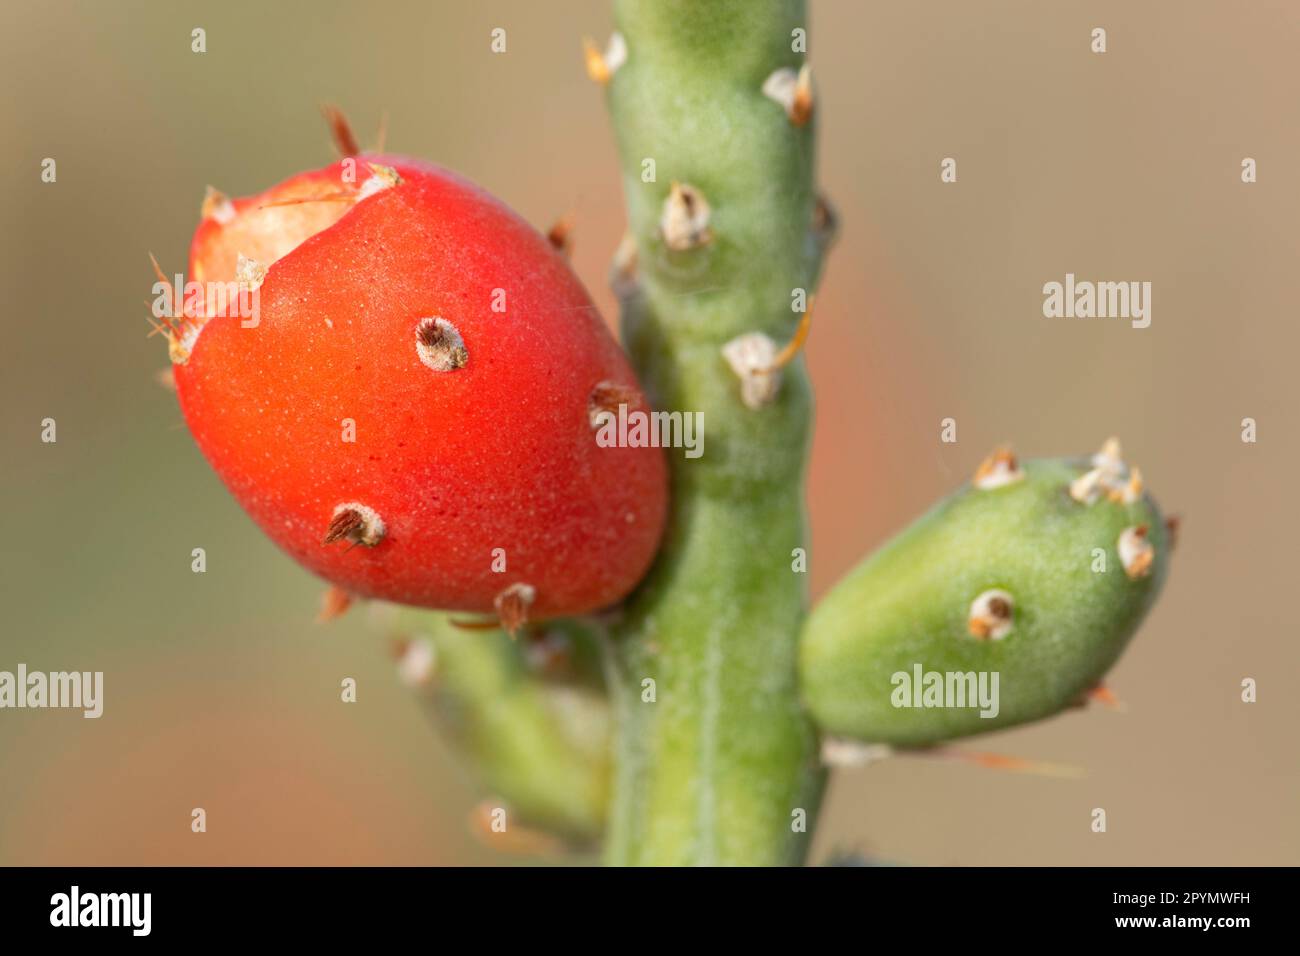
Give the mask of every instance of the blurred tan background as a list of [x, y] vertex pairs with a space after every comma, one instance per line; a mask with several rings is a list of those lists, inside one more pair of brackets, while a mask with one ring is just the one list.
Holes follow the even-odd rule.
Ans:
[[[1041, 779], [910, 757], [836, 777], [814, 857], [850, 848], [895, 861], [934, 864], [1275, 864], [1300, 862], [1295, 623], [1297, 259], [1300, 254], [1300, 131], [1295, 118], [1300, 8], [1291, 2], [814, 3], [809, 46], [820, 86], [821, 180], [843, 219], [808, 350], [820, 408], [810, 480], [815, 592], [964, 478], [993, 444], [1008, 439], [1026, 456], [1087, 451], [1117, 432], [1166, 508], [1185, 519], [1166, 594], [1109, 681], [1128, 712], [1091, 709], [966, 746], [1088, 767], [1085, 780]], [[333, 157], [317, 105], [337, 101], [367, 142], [387, 109], [391, 149], [434, 159], [477, 180], [542, 228], [570, 209], [577, 214], [575, 266], [612, 322], [604, 270], [624, 224], [612, 137], [600, 94], [584, 77], [578, 41], [610, 31], [605, 3], [84, 3], [5, 4], [0, 11], [0, 176], [3, 433], [0, 666], [106, 671], [105, 717], [95, 722], [68, 711], [0, 711], [0, 864], [514, 862], [479, 847], [463, 823], [476, 796], [396, 679], [384, 645], [357, 611], [326, 627], [313, 623], [321, 585], [277, 553], [229, 498], [184, 431], [174, 399], [153, 378], [167, 364], [162, 343], [145, 339], [152, 250], [170, 273], [183, 268], [205, 183], [242, 195]], [[1153, 324], [1042, 318], [1042, 285], [1065, 276], [1153, 282]], [[339, 704], [341, 677], [358, 679], [359, 703]], [[957, 419], [959, 443], [939, 444], [940, 419]], [[507, 28], [508, 54], [489, 53], [489, 31]], [[1089, 52], [1092, 27], [1107, 28], [1109, 53]], [[193, 806], [207, 808], [209, 833], [190, 834]], [[1259, 703], [1239, 703], [1240, 680], [1258, 680]], [[939, 184], [939, 162], [957, 158], [958, 183]], [[1241, 444], [1240, 420], [1258, 419], [1259, 443]], [[40, 444], [40, 421], [57, 418], [58, 444]], [[191, 548], [207, 548], [208, 573], [190, 573]], [[1109, 833], [1090, 833], [1090, 810], [1108, 811]], [[1258, 160], [1259, 183], [1241, 184], [1240, 161]], [[207, 53], [190, 53], [190, 29], [207, 30]], [[58, 183], [40, 182], [42, 158], [57, 159]]]

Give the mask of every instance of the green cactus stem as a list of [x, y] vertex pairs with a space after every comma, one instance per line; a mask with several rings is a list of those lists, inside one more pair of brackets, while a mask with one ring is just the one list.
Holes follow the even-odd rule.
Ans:
[[790, 865], [801, 861], [823, 784], [813, 728], [798, 699], [796, 640], [806, 612], [806, 576], [795, 569], [795, 553], [806, 546], [803, 483], [812, 398], [800, 359], [776, 373], [767, 372], [781, 345], [792, 340], [820, 269], [825, 234], [813, 182], [814, 126], [801, 38], [807, 29], [804, 4], [793, 0], [621, 0], [615, 10], [619, 37], [591, 75], [605, 82], [622, 165], [631, 234], [614, 266], [623, 309], [624, 342], [656, 409], [704, 414], [705, 453], [696, 460], [670, 449], [673, 506], [669, 529], [658, 562], [614, 629], [611, 690], [616, 718], [615, 771], [605, 859], [614, 864]]
[[[1170, 542], [1160, 511], [1143, 489], [1140, 475], [1119, 460], [1118, 443], [1111, 442], [1093, 459], [1018, 462], [1007, 452], [987, 459], [975, 480], [941, 503], [847, 575], [820, 602], [808, 620], [800, 647], [803, 697], [821, 729], [833, 735], [900, 746], [922, 746], [1052, 716], [1075, 703], [1110, 669], [1156, 598], [1167, 572]], [[997, 676], [995, 705], [981, 706], [972, 696], [992, 688], [992, 674]]]
[[594, 847], [604, 829], [609, 793], [609, 711], [599, 670], [590, 666], [597, 653], [594, 635], [577, 622], [556, 621], [512, 639], [502, 630], [469, 630], [454, 625], [448, 615], [395, 607], [383, 628], [396, 639], [401, 679], [416, 691], [438, 729], [472, 769], [483, 790], [504, 804], [507, 825], [542, 831], [576, 848]]

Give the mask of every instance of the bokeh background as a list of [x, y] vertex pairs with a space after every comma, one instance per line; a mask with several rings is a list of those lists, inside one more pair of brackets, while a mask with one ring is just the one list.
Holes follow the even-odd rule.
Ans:
[[[1025, 455], [1089, 451], [1114, 432], [1184, 529], [1167, 590], [1109, 682], [1128, 710], [1089, 709], [969, 746], [1087, 767], [1084, 780], [1043, 779], [912, 757], [836, 776], [814, 857], [849, 848], [894, 861], [935, 864], [1275, 864], [1300, 862], [1295, 623], [1297, 259], [1300, 254], [1300, 129], [1295, 120], [1300, 10], [1293, 2], [813, 3], [809, 46], [819, 83], [821, 182], [843, 218], [807, 353], [820, 402], [810, 481], [815, 593], [969, 474], [987, 449], [1008, 439]], [[516, 862], [479, 846], [464, 823], [477, 795], [396, 679], [383, 638], [367, 630], [364, 609], [326, 626], [313, 623], [321, 585], [281, 556], [232, 502], [183, 429], [174, 397], [156, 384], [165, 346], [145, 336], [153, 250], [169, 273], [182, 268], [205, 183], [242, 195], [333, 157], [317, 106], [340, 103], [365, 141], [388, 111], [390, 148], [434, 159], [477, 180], [543, 229], [564, 212], [577, 214], [575, 266], [612, 322], [605, 267], [624, 225], [612, 136], [600, 93], [584, 78], [579, 38], [610, 31], [605, 3], [57, 2], [0, 6], [0, 280], [3, 284], [0, 668], [104, 670], [107, 712], [96, 722], [67, 711], [0, 711], [0, 864]], [[1041, 285], [1070, 271], [1082, 278], [1153, 281], [1153, 325], [1043, 319]], [[358, 704], [339, 703], [341, 677], [358, 679]], [[1109, 53], [1089, 52], [1092, 27], [1107, 28]], [[939, 183], [939, 161], [957, 158], [958, 183]], [[1241, 678], [1258, 680], [1259, 703], [1239, 702]], [[207, 808], [209, 833], [189, 832], [193, 806]], [[940, 420], [956, 418], [959, 442], [940, 444]], [[1091, 833], [1089, 812], [1106, 807], [1110, 832]], [[208, 573], [190, 573], [190, 550], [207, 548]], [[1244, 416], [1258, 419], [1258, 444], [1239, 441]], [[44, 417], [58, 419], [58, 444], [39, 442]], [[507, 29], [508, 53], [489, 52], [490, 30]], [[58, 183], [40, 182], [42, 158], [57, 158]], [[1239, 181], [1245, 156], [1258, 160], [1259, 183]], [[190, 30], [207, 30], [207, 53], [190, 52]]]

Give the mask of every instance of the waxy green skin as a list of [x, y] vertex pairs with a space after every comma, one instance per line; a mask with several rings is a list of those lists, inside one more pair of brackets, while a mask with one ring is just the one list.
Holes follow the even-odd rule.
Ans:
[[[689, 460], [677, 449], [669, 457], [672, 485], [669, 525], [655, 565], [613, 627], [610, 689], [615, 720], [614, 779], [604, 859], [618, 865], [789, 865], [803, 860], [824, 779], [817, 762], [815, 730], [798, 702], [796, 642], [807, 604], [805, 577], [790, 568], [793, 549], [807, 547], [802, 480], [811, 426], [811, 392], [802, 360], [787, 365], [777, 400], [757, 411], [742, 404], [740, 382], [722, 357], [722, 346], [741, 333], [763, 332], [779, 343], [790, 340], [801, 316], [791, 309], [792, 289], [815, 290], [823, 252], [813, 235], [815, 122], [797, 128], [761, 88], [774, 69], [800, 67], [805, 57], [792, 49], [792, 32], [809, 23], [801, 0], [618, 0], [614, 15], [629, 52], [606, 89], [621, 159], [629, 222], [638, 250], [637, 287], [623, 299], [624, 345], [654, 408], [703, 413], [707, 438], [704, 456]], [[674, 179], [698, 188], [712, 208], [712, 242], [687, 251], [668, 250], [659, 234], [660, 215]], [[657, 181], [641, 178], [647, 156], [656, 160]], [[646, 681], [654, 681], [654, 701], [646, 697]], [[791, 825], [801, 810], [808, 827]]]
[[[1087, 460], [1050, 459], [1022, 463], [1026, 479], [987, 491], [968, 485], [945, 500], [852, 571], [823, 598], [807, 622], [799, 651], [803, 700], [825, 734], [901, 746], [922, 746], [1044, 718], [1071, 706], [1112, 667], [1157, 596], [1167, 571], [1170, 548], [1161, 514], [1149, 496], [1127, 505], [1102, 499], [1088, 506], [1069, 497], [1068, 484], [1091, 467]], [[978, 707], [944, 708], [895, 707], [891, 702], [897, 671], [913, 675], [917, 663], [927, 672], [998, 672], [1000, 710], [996, 717], [981, 718]], [[1013, 630], [1000, 640], [974, 638], [967, 630], [971, 601], [988, 589], [1006, 590], [1014, 599]], [[1130, 580], [1117, 553], [1117, 540], [1125, 528], [1147, 524], [1155, 555], [1149, 576]], [[1093, 571], [1097, 548], [1105, 552], [1105, 572]]]
[[527, 633], [513, 639], [501, 630], [482, 631], [457, 628], [447, 615], [394, 606], [384, 628], [394, 637], [432, 642], [437, 657], [430, 683], [419, 694], [438, 729], [473, 769], [483, 791], [501, 801], [511, 821], [559, 836], [575, 848], [594, 844], [603, 832], [610, 785], [609, 746], [610, 715], [599, 672], [592, 669], [595, 637], [585, 625], [569, 619], [550, 622], [544, 627], [564, 634], [572, 649], [571, 667], [563, 678], [548, 678], [528, 666], [524, 649]]

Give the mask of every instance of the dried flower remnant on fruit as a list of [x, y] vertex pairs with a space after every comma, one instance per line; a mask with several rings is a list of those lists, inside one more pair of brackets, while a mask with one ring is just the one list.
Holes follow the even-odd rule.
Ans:
[[336, 506], [321, 543], [324, 547], [340, 541], [347, 541], [354, 545], [363, 545], [367, 547], [375, 547], [382, 541], [386, 533], [386, 527], [379, 515], [370, 507], [357, 503], [346, 503]]
[[973, 478], [974, 487], [981, 490], [990, 490], [1022, 480], [1025, 472], [1019, 467], [1018, 458], [1009, 447], [1004, 446], [997, 449], [979, 465]]
[[427, 317], [421, 319], [417, 327], [416, 336], [416, 348], [420, 361], [432, 370], [439, 372], [449, 372], [465, 367], [468, 361], [468, 353], [462, 337], [454, 325], [440, 317]]
[[1014, 600], [1008, 592], [1000, 589], [990, 589], [977, 596], [970, 606], [968, 617], [968, 630], [971, 635], [980, 639], [1000, 640], [1009, 634], [1012, 628], [1014, 613]]
[[235, 218], [236, 210], [230, 199], [222, 192], [209, 185], [206, 189], [204, 198], [201, 207], [201, 218], [214, 220], [221, 225], [227, 225]]
[[511, 585], [497, 595], [494, 602], [501, 628], [505, 630], [513, 637], [519, 629], [527, 622], [529, 609], [536, 600], [536, 590], [530, 585], [520, 582]]
[[336, 191], [267, 202], [257, 207], [261, 210], [314, 203], [337, 203], [355, 204], [385, 190], [401, 185], [403, 181], [399, 172], [393, 167], [371, 162], [366, 163], [372, 174], [361, 183], [359, 188], [351, 181], [344, 179], [345, 190]]
[[358, 196], [358, 200], [367, 198], [381, 191], [400, 185], [402, 181], [400, 174], [393, 167], [374, 163], [368, 163], [372, 175], [364, 181]]
[[622, 34], [616, 31], [611, 34], [604, 53], [602, 53], [591, 38], [584, 38], [583, 42], [585, 67], [589, 78], [602, 86], [607, 85], [612, 77], [627, 60], [627, 47]]
[[1124, 529], [1118, 538], [1117, 551], [1126, 574], [1131, 579], [1138, 579], [1150, 574], [1154, 560], [1154, 548], [1149, 538], [1149, 529], [1147, 525], [1140, 525]]
[[600, 429], [607, 420], [607, 416], [616, 416], [620, 405], [628, 406], [629, 411], [637, 409], [641, 403], [640, 393], [633, 387], [606, 380], [593, 387], [588, 400], [588, 421], [593, 431]]
[[696, 188], [688, 184], [673, 182], [670, 187], [670, 192], [664, 203], [660, 221], [660, 232], [665, 244], [673, 251], [686, 251], [708, 243], [713, 239], [710, 227], [711, 209], [703, 194]]
[[397, 170], [392, 167], [370, 162], [369, 167], [373, 173], [363, 182], [357, 197], [358, 202], [385, 190], [400, 185], [402, 180]]
[[807, 124], [813, 113], [814, 104], [811, 68], [810, 64], [804, 63], [797, 72], [791, 67], [782, 67], [772, 72], [763, 83], [762, 90], [763, 94], [781, 106], [793, 126], [802, 127]]
[[268, 267], [260, 262], [245, 256], [241, 252], [238, 256], [235, 273], [237, 283], [251, 291], [257, 291], [263, 283], [268, 271]]
[[782, 378], [779, 366], [775, 365], [778, 354], [776, 343], [764, 333], [752, 332], [733, 338], [722, 347], [722, 355], [732, 370], [740, 380], [742, 402], [749, 408], [757, 410], [774, 401], [780, 389]]

